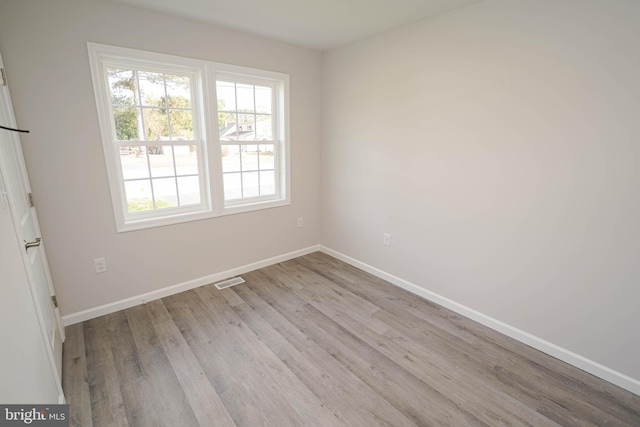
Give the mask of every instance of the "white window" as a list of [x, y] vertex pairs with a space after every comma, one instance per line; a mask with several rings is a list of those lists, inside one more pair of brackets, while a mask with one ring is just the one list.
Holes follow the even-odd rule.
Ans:
[[278, 73], [90, 43], [89, 52], [99, 120], [117, 227], [121, 231], [164, 225], [238, 212], [280, 206], [289, 203], [288, 142], [288, 76]]

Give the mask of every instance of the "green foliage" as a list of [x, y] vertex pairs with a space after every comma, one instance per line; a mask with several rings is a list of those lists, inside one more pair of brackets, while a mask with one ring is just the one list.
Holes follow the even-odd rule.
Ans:
[[118, 140], [130, 140], [137, 139], [137, 123], [135, 110], [131, 108], [114, 108], [113, 112], [116, 131], [116, 136]]
[[[144, 198], [146, 199], [133, 199], [128, 201], [128, 209], [129, 213], [153, 210], [153, 204], [151, 199]], [[165, 199], [157, 199], [156, 202], [156, 209], [159, 209], [178, 206], [170, 201]]]

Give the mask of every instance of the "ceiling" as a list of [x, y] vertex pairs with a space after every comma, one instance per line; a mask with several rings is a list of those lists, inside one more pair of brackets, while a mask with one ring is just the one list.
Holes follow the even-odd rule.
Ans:
[[175, 15], [263, 36], [296, 45], [319, 50], [326, 50], [369, 37], [369, 36], [448, 11], [482, 1], [483, 0], [114, 0], [122, 3]]

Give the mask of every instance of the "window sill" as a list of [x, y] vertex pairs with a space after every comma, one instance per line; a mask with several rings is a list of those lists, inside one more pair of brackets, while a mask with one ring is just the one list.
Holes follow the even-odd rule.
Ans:
[[260, 201], [253, 203], [247, 203], [240, 205], [233, 206], [229, 206], [225, 207], [223, 211], [218, 215], [222, 216], [254, 211], [273, 208], [285, 206], [292, 204], [289, 199], [278, 199], [280, 200], [266, 201]]
[[185, 213], [180, 213], [157, 218], [148, 218], [128, 221], [123, 224], [117, 224], [117, 232], [120, 233], [166, 226], [171, 225], [230, 215], [243, 213], [286, 206], [291, 204], [290, 200], [286, 199], [285, 200], [263, 201], [224, 208], [224, 210], [218, 213], [207, 210]]
[[210, 218], [216, 216], [212, 211], [208, 210], [185, 213], [178, 213], [161, 217], [130, 220], [120, 224], [116, 224], [117, 228], [117, 232], [126, 232], [146, 229], [194, 221]]

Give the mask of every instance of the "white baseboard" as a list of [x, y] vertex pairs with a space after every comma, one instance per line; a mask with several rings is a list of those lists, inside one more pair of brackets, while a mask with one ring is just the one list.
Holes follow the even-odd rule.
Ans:
[[316, 245], [238, 267], [191, 280], [175, 285], [125, 299], [93, 308], [70, 314], [63, 316], [64, 325], [67, 326], [78, 323], [148, 302], [219, 281], [228, 278], [301, 256], [320, 250], [320, 246]]
[[640, 380], [628, 376], [531, 334], [514, 327], [433, 292], [416, 285], [398, 277], [324, 246], [320, 245], [319, 250], [344, 262], [361, 269], [408, 291], [440, 305], [532, 347], [598, 377], [640, 396]]

